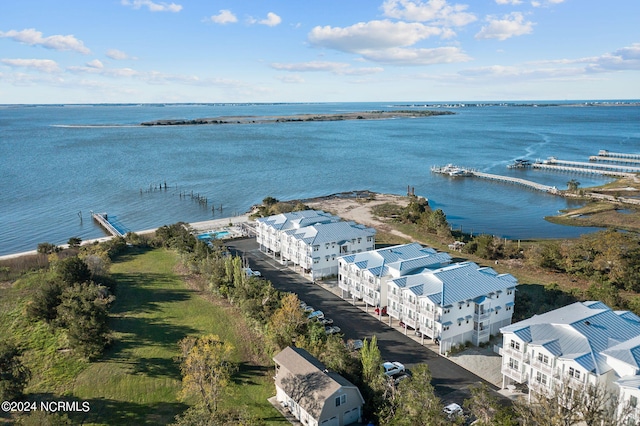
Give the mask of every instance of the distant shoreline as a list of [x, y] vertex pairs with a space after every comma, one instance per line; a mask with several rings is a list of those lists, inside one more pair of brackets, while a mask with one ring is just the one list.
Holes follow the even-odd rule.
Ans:
[[375, 120], [395, 118], [417, 118], [434, 116], [453, 115], [456, 113], [449, 111], [417, 110], [402, 110], [398, 111], [372, 111], [326, 114], [303, 114], [271, 116], [225, 116], [209, 118], [185, 119], [163, 119], [144, 122], [140, 123], [141, 126], [195, 125], [236, 124], [255, 124], [270, 123], [293, 122], [310, 122], [333, 121], [360, 120]]

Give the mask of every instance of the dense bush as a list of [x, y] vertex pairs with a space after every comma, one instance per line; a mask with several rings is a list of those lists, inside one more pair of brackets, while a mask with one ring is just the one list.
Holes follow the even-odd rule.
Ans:
[[21, 350], [14, 345], [7, 342], [0, 342], [0, 399], [3, 401], [14, 400], [21, 396], [30, 376], [30, 372], [23, 364], [20, 358], [21, 354]]

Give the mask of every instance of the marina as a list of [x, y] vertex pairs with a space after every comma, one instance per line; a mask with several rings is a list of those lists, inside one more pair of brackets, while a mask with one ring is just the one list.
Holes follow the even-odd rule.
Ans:
[[[535, 169], [575, 173], [582, 173], [613, 177], [621, 177], [634, 178], [640, 171], [640, 167], [627, 165], [603, 164], [588, 162], [562, 160], [550, 156], [547, 160], [537, 160], [533, 162], [526, 159], [517, 159], [506, 167], [510, 169], [526, 169], [531, 168]], [[546, 185], [520, 178], [495, 174], [485, 173], [469, 168], [448, 164], [444, 166], [434, 166], [430, 169], [433, 173], [442, 174], [452, 177], [465, 177], [472, 176], [497, 181], [521, 185], [536, 190], [558, 195], [564, 194], [554, 186]], [[621, 163], [640, 163], [640, 154], [610, 153], [605, 150], [600, 150], [596, 158], [603, 158], [610, 162]], [[589, 157], [592, 162], [594, 157]]]

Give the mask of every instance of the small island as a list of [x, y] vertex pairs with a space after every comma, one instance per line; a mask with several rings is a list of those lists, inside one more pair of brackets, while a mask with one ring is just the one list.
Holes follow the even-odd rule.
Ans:
[[357, 120], [374, 120], [398, 118], [416, 118], [446, 115], [452, 115], [456, 113], [449, 111], [417, 110], [398, 110], [394, 111], [372, 111], [330, 114], [302, 114], [283, 116], [224, 116], [209, 118], [185, 119], [163, 119], [139, 123], [143, 126], [195, 125], [218, 124], [245, 124], [268, 123], [295, 122], [334, 121]]

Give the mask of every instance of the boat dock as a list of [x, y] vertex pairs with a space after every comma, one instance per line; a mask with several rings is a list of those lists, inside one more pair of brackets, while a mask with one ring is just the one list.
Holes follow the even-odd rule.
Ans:
[[640, 160], [640, 154], [621, 153], [611, 152], [607, 151], [609, 150], [601, 150], [597, 153], [599, 157], [607, 157], [621, 159], [633, 159]]
[[107, 213], [97, 213], [91, 212], [91, 215], [94, 221], [95, 221], [104, 229], [110, 234], [115, 237], [124, 237], [127, 233], [119, 229], [111, 222], [109, 220]]
[[507, 176], [485, 173], [463, 167], [447, 165], [442, 167], [435, 166], [431, 168], [431, 172], [448, 175], [454, 177], [469, 177], [469, 176], [501, 182], [520, 185], [528, 188], [553, 194], [558, 194], [557, 187], [540, 184], [529, 180]]
[[606, 164], [602, 164], [590, 162], [580, 162], [576, 161], [560, 160], [554, 157], [551, 157], [544, 161], [534, 163], [532, 167], [535, 169], [541, 169], [580, 173], [598, 174], [603, 176], [624, 177], [633, 177], [636, 173], [640, 173], [640, 167], [622, 165]]

